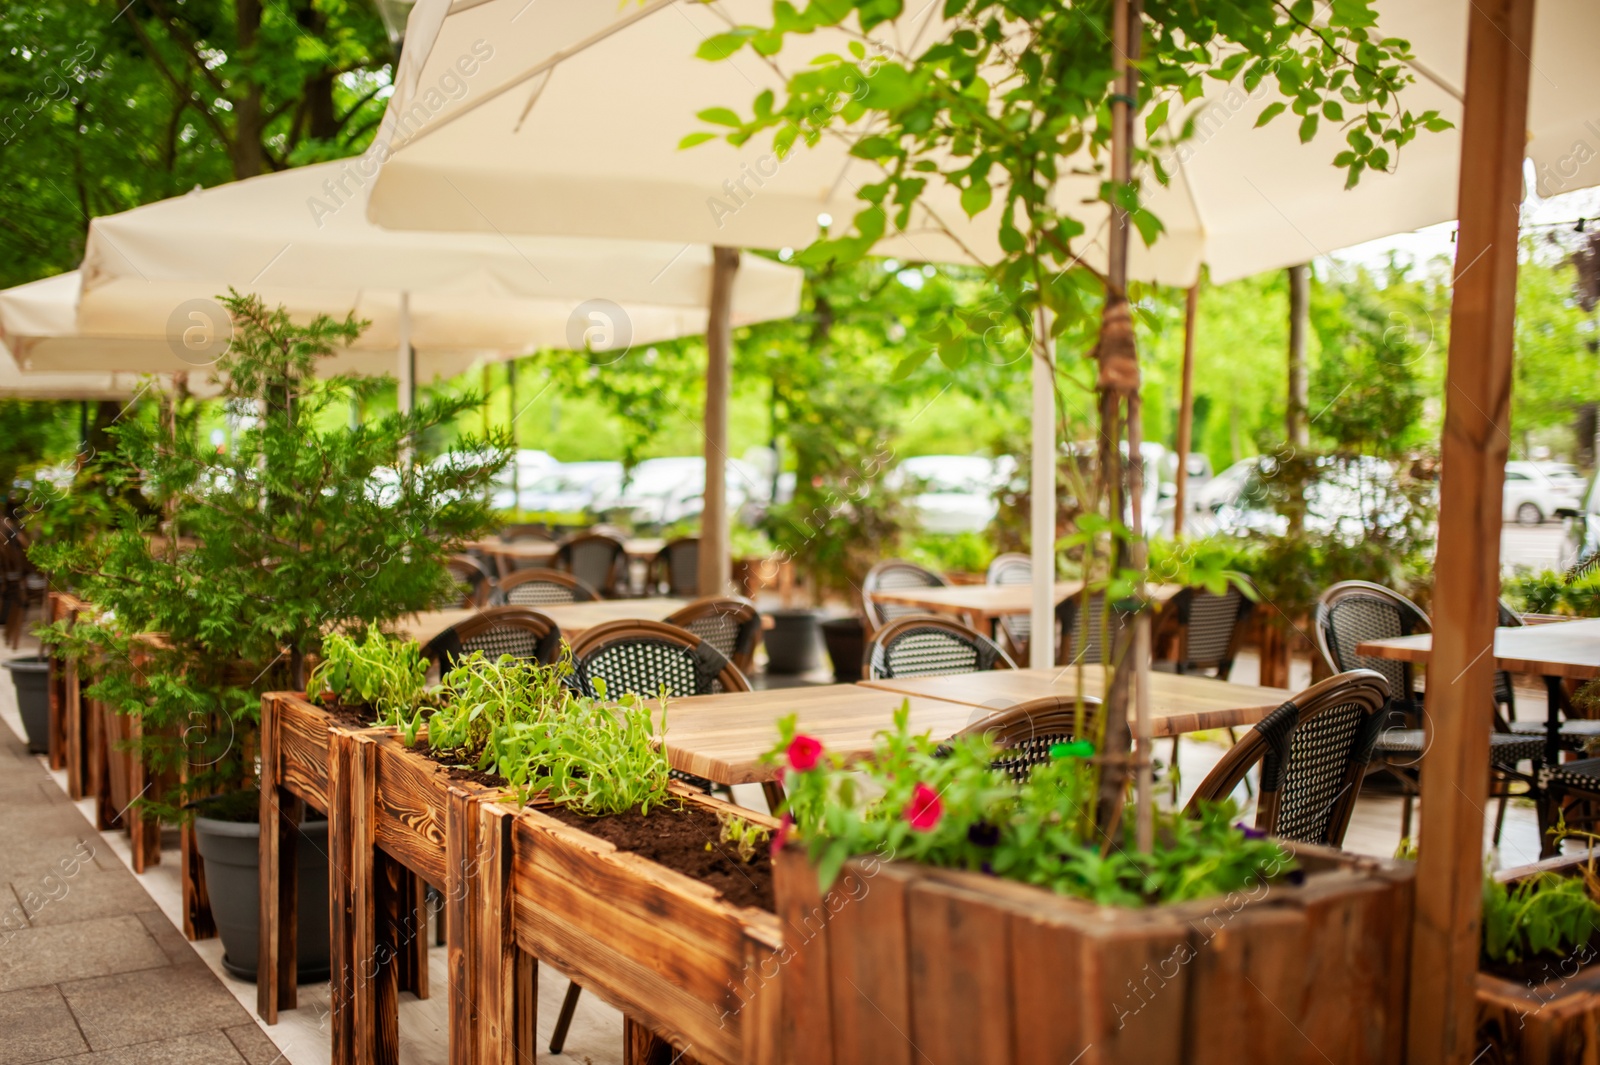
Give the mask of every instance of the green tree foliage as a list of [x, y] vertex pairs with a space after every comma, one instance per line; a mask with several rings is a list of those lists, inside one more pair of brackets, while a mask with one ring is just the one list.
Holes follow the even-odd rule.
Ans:
[[[184, 402], [161, 418], [124, 420], [113, 431], [117, 449], [94, 463], [108, 485], [131, 489], [142, 503], [110, 502], [108, 529], [88, 538], [55, 540], [33, 548], [33, 559], [57, 582], [73, 587], [100, 612], [70, 629], [69, 654], [97, 650], [105, 664], [94, 693], [124, 713], [142, 716], [145, 752], [158, 770], [186, 766], [186, 781], [170, 801], [237, 785], [249, 778], [247, 733], [255, 726], [262, 691], [303, 687], [305, 655], [320, 647], [325, 631], [388, 621], [437, 604], [456, 593], [443, 562], [456, 544], [490, 527], [486, 486], [509, 457], [502, 435], [464, 442], [464, 451], [420, 467], [410, 457], [416, 440], [433, 427], [451, 421], [475, 401], [472, 397], [431, 400], [411, 414], [372, 418], [352, 429], [341, 418], [349, 403], [385, 386], [378, 379], [315, 378], [318, 361], [360, 333], [360, 323], [319, 317], [307, 326], [293, 325], [283, 309], [269, 310], [254, 295], [227, 300], [237, 330], [232, 348], [218, 364], [225, 402], [243, 422], [231, 450], [218, 451], [194, 436], [194, 404]], [[46, 510], [73, 506], [71, 497], [47, 499]]]

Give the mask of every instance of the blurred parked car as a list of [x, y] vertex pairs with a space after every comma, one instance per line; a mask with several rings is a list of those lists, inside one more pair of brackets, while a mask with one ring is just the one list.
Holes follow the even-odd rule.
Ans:
[[[705, 461], [703, 455], [646, 459], [634, 468], [625, 486], [607, 496], [596, 499], [593, 510], [609, 519], [629, 522], [635, 526], [664, 526], [694, 518], [704, 511]], [[763, 501], [770, 490], [770, 481], [763, 478], [761, 471], [739, 459], [730, 459], [726, 465], [725, 488], [729, 511], [736, 511], [752, 500]]]
[[971, 455], [931, 455], [911, 457], [903, 461], [891, 476], [891, 484], [902, 486], [909, 485], [919, 491], [908, 501], [923, 531], [940, 534], [984, 531], [995, 518], [998, 508], [995, 491], [1013, 475], [1017, 463], [1010, 455], [997, 458]]
[[[1352, 543], [1365, 535], [1370, 522], [1384, 528], [1406, 520], [1407, 506], [1387, 491], [1396, 482], [1397, 472], [1392, 462], [1368, 456], [1343, 461], [1326, 455], [1318, 461], [1323, 468], [1320, 478], [1307, 486], [1305, 527], [1308, 532], [1337, 535]], [[1241, 535], [1256, 532], [1279, 536], [1288, 531], [1288, 519], [1273, 508], [1270, 482], [1277, 467], [1272, 456], [1258, 456], [1235, 463], [1211, 480], [1196, 496], [1203, 508], [1213, 516], [1217, 531]]]
[[519, 496], [520, 509], [529, 513], [585, 515], [593, 510], [596, 499], [615, 495], [622, 482], [622, 463], [614, 461], [587, 461], [558, 464], [522, 487]]
[[1562, 568], [1567, 568], [1600, 549], [1600, 493], [1596, 489], [1596, 485], [1600, 485], [1600, 473], [1597, 474], [1593, 482], [1589, 485], [1583, 506], [1573, 513], [1566, 516], [1564, 541], [1560, 551], [1559, 563]]
[[1538, 525], [1551, 518], [1576, 516], [1583, 511], [1584, 481], [1570, 464], [1552, 462], [1510, 461], [1506, 463], [1503, 502], [1503, 521], [1514, 520], [1524, 525]]

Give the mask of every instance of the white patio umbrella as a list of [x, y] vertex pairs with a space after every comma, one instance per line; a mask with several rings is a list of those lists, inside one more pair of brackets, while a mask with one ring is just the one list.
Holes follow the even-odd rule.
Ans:
[[[721, 141], [679, 151], [682, 136], [709, 126], [693, 117], [707, 107], [732, 107], [745, 113], [763, 88], [781, 92], [785, 75], [820, 53], [843, 53], [857, 34], [825, 30], [789, 40], [770, 61], [746, 51], [717, 64], [693, 58], [702, 41], [739, 24], [768, 24], [771, 0], [648, 0], [616, 6], [580, 0], [419, 1], [412, 13], [393, 97], [370, 156], [383, 162], [369, 196], [369, 217], [383, 225], [416, 229], [634, 236], [755, 247], [807, 244], [821, 221], [848, 219], [858, 208], [856, 188], [879, 177], [874, 165], [847, 155], [853, 135], [827, 135], [819, 148], [799, 148], [780, 161], [763, 138], [736, 149]], [[1291, 116], [1254, 130], [1257, 115], [1279, 95], [1265, 89], [1252, 98], [1221, 86], [1172, 119], [1195, 118], [1198, 135], [1170, 157], [1171, 185], [1146, 184], [1146, 200], [1168, 233], [1149, 250], [1134, 242], [1129, 274], [1164, 283], [1191, 285], [1204, 261], [1218, 281], [1303, 262], [1329, 250], [1453, 218], [1460, 139], [1455, 131], [1422, 135], [1401, 152], [1396, 174], [1369, 174], [1349, 193], [1330, 161], [1342, 145], [1342, 131], [1328, 121], [1310, 145], [1301, 145]], [[1600, 26], [1600, 10], [1584, 0], [1550, 0], [1538, 10], [1529, 148], [1545, 194], [1600, 182], [1600, 123], [1589, 114], [1600, 89], [1600, 71], [1586, 53]], [[1468, 0], [1405, 0], [1382, 9], [1382, 32], [1412, 41], [1418, 78], [1403, 105], [1460, 121]], [[888, 234], [875, 250], [906, 259], [988, 262], [997, 256], [995, 206], [969, 221], [950, 191], [932, 184], [906, 233]], [[1053, 381], [1042, 363], [1034, 373], [1035, 631], [1050, 632], [1054, 434]], [[926, 4], [870, 34], [875, 46], [913, 55], [940, 33], [938, 6]], [[1056, 190], [1063, 203], [1093, 197], [1099, 178], [1074, 176]], [[1105, 229], [1105, 208], [1086, 207], [1091, 238]], [[1103, 248], [1092, 238], [1084, 249], [1091, 265], [1103, 262]], [[1048, 664], [1049, 640], [1034, 647], [1033, 664]]]

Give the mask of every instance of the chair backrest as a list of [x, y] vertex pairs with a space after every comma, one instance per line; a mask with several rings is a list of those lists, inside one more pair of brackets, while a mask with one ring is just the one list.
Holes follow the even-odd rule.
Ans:
[[603, 679], [608, 698], [632, 693], [652, 698], [665, 689], [667, 696], [678, 697], [751, 690], [745, 677], [719, 650], [698, 636], [674, 625], [646, 620], [624, 620], [606, 623], [587, 630], [572, 643], [575, 677], [581, 691], [595, 696], [594, 679]]
[[1091, 592], [1085, 609], [1082, 595], [1070, 596], [1058, 603], [1056, 609], [1057, 648], [1056, 661], [1058, 665], [1084, 664], [1102, 664], [1106, 657], [1104, 642], [1108, 637], [1114, 640], [1118, 632], [1128, 624], [1128, 614], [1113, 608], [1107, 618], [1104, 592]]
[[1237, 587], [1231, 586], [1221, 596], [1201, 587], [1185, 588], [1172, 598], [1157, 615], [1154, 643], [1158, 649], [1166, 645], [1173, 646], [1172, 669], [1178, 673], [1213, 672], [1218, 679], [1227, 679], [1254, 603]]
[[933, 615], [914, 615], [893, 620], [876, 632], [866, 650], [868, 679], [943, 675], [1016, 668], [1014, 661], [988, 637], [952, 619]]
[[700, 540], [696, 537], [687, 537], [674, 540], [666, 544], [652, 561], [649, 584], [653, 590], [661, 590], [663, 594], [680, 597], [693, 597], [699, 595], [699, 564]]
[[460, 554], [447, 557], [445, 564], [460, 590], [459, 598], [450, 601], [447, 605], [462, 608], [482, 607], [489, 604], [496, 590], [495, 576], [480, 561], [469, 555]]
[[[986, 584], [993, 586], [1031, 584], [1032, 578], [1032, 559], [1027, 555], [1013, 552], [999, 555], [992, 561], [986, 573]], [[999, 619], [1002, 630], [1014, 649], [1019, 655], [1025, 653], [1031, 633], [1031, 616], [1027, 613], [1003, 616]]]
[[529, 606], [540, 606], [592, 601], [599, 598], [595, 590], [573, 575], [562, 571], [545, 568], [530, 568], [516, 571], [501, 580], [499, 586], [501, 599], [507, 604]]
[[665, 619], [666, 623], [689, 631], [714, 647], [742, 672], [748, 674], [753, 667], [754, 652], [761, 636], [761, 618], [754, 603], [742, 597], [723, 596], [697, 599]]
[[1357, 669], [1323, 680], [1273, 711], [1232, 748], [1213, 769], [1191, 799], [1189, 808], [1202, 801], [1219, 801], [1230, 795], [1257, 761], [1262, 765], [1255, 827], [1283, 839], [1332, 846], [1341, 846], [1373, 747], [1385, 719], [1381, 711], [1390, 699], [1389, 683], [1379, 672]]
[[1100, 709], [1100, 699], [1085, 696], [1082, 701], [1080, 730], [1080, 706], [1075, 699], [1063, 696], [1048, 696], [1020, 704], [968, 726], [952, 738], [961, 738], [973, 735], [986, 735], [1001, 752], [992, 764], [1019, 783], [1024, 782], [1034, 767], [1049, 761], [1051, 747], [1095, 734], [1095, 721]]
[[525, 606], [510, 605], [487, 608], [447, 629], [430, 640], [422, 652], [439, 663], [442, 671], [452, 668], [457, 660], [479, 650], [492, 660], [507, 655], [546, 664], [554, 664], [560, 656], [561, 635], [558, 626], [550, 618]]
[[894, 589], [943, 587], [949, 584], [943, 577], [926, 568], [904, 560], [890, 559], [875, 564], [866, 575], [861, 586], [863, 605], [870, 629], [875, 630], [897, 618], [925, 613], [917, 607], [890, 603], [878, 603], [872, 599], [871, 592]]
[[571, 573], [606, 597], [617, 597], [626, 586], [628, 563], [624, 541], [606, 533], [590, 532], [570, 539], [561, 545], [555, 556], [555, 567]]
[[1355, 648], [1364, 641], [1405, 636], [1432, 630], [1429, 619], [1415, 604], [1403, 596], [1380, 585], [1361, 581], [1348, 581], [1333, 585], [1320, 596], [1315, 611], [1315, 634], [1318, 647], [1326, 662], [1334, 672], [1368, 669], [1381, 673], [1388, 681], [1392, 708], [1407, 714], [1417, 709], [1412, 664], [1355, 653]]

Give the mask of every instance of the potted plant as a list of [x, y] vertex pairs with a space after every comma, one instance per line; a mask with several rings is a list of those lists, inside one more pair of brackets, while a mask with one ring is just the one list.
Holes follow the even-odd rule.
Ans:
[[1479, 1043], [1498, 1060], [1525, 1062], [1585, 1061], [1600, 1051], [1600, 965], [1593, 964], [1600, 956], [1600, 881], [1595, 870], [1595, 852], [1557, 857], [1538, 864], [1485, 875], [1481, 958], [1476, 987]]
[[48, 753], [50, 745], [50, 659], [42, 655], [9, 658], [3, 664], [10, 673], [15, 687], [19, 712], [25, 731], [28, 750], [33, 753]]
[[1224, 1037], [1285, 1061], [1303, 1052], [1307, 1038], [1332, 1061], [1397, 1060], [1403, 1040], [1410, 873], [1405, 866], [1279, 843], [1235, 824], [1231, 802], [1208, 807], [1195, 816], [1156, 815], [1157, 847], [1139, 849], [1132, 810], [1108, 840], [1097, 818], [1098, 767], [1089, 741], [1062, 741], [1019, 787], [995, 762], [997, 751], [978, 737], [942, 744], [909, 733], [904, 705], [865, 762], [850, 764], [786, 721], [770, 758], [783, 762], [787, 795], [775, 878], [779, 912], [787, 931], [780, 969], [785, 1061], [915, 1060], [895, 1043], [938, 1047], [950, 1060], [1071, 1061], [1090, 1051], [1107, 1062], [1189, 1061]]
[[[194, 823], [203, 853], [254, 827], [220, 828], [254, 820], [254, 757], [261, 693], [304, 685], [308, 658], [329, 629], [403, 616], [432, 606], [453, 587], [443, 562], [453, 545], [491, 528], [487, 487], [509, 455], [502, 437], [460, 442], [466, 460], [421, 466], [413, 459], [419, 440], [475, 407], [473, 396], [430, 397], [409, 413], [380, 416], [351, 428], [344, 413], [353, 403], [370, 408], [384, 381], [317, 376], [322, 360], [357, 337], [365, 324], [322, 316], [302, 325], [253, 296], [235, 293], [224, 300], [234, 324], [230, 346], [215, 365], [221, 404], [238, 424], [231, 449], [217, 449], [198, 438], [199, 405], [185, 394], [170, 398], [157, 418], [130, 418], [112, 430], [116, 448], [96, 458], [96, 475], [144, 500], [147, 507], [114, 503], [107, 528], [91, 539], [40, 543], [32, 552], [41, 569], [76, 588], [94, 610], [79, 616], [70, 639], [101, 650], [92, 696], [139, 721], [137, 753], [167, 785], [141, 800], [151, 815]], [[236, 890], [210, 892], [235, 969], [255, 950], [254, 878]], [[184, 881], [189, 908], [205, 897], [202, 880]]]

